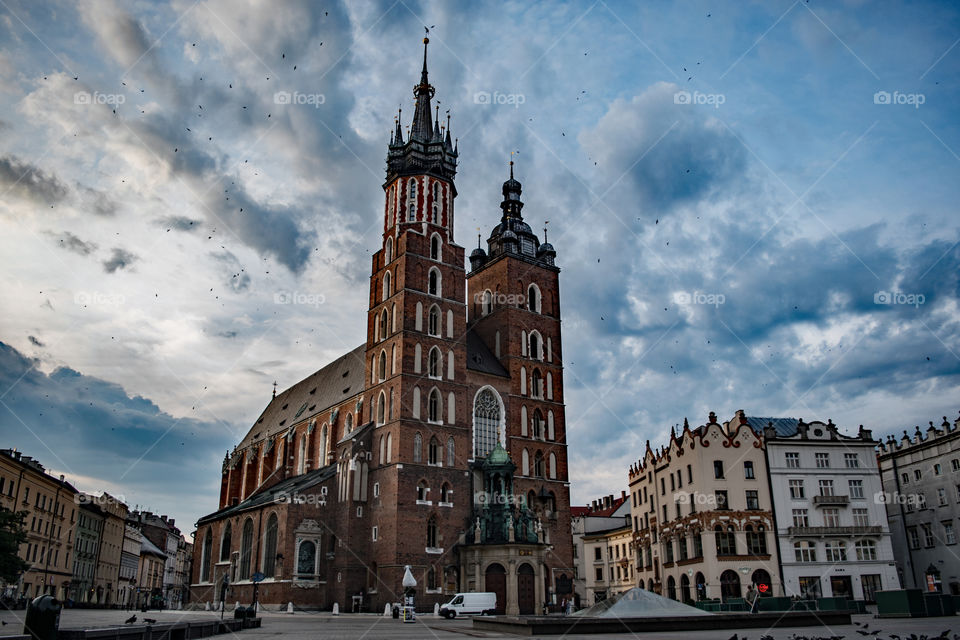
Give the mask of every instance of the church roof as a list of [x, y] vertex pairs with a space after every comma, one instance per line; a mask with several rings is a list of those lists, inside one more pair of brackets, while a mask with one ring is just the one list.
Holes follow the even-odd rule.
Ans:
[[362, 344], [277, 395], [269, 403], [241, 442], [238, 448], [243, 448], [257, 441], [286, 432], [290, 427], [339, 403], [362, 392], [364, 388], [364, 357], [366, 345]]
[[487, 456], [484, 462], [484, 467], [497, 466], [505, 466], [513, 464], [508, 452], [503, 448], [499, 441], [498, 441], [492, 451]]
[[196, 524], [200, 525], [206, 522], [218, 520], [251, 509], [273, 503], [289, 503], [293, 496], [319, 484], [336, 474], [336, 464], [331, 464], [300, 475], [294, 476], [253, 494], [238, 504], [226, 507], [199, 519]]
[[467, 359], [467, 368], [470, 370], [505, 377], [509, 377], [509, 373], [496, 356], [492, 353], [483, 340], [472, 328], [466, 335]]

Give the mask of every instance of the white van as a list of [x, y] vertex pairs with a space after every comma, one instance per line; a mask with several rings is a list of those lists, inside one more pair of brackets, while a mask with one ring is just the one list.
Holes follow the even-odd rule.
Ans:
[[472, 592], [468, 593], [459, 593], [455, 595], [451, 601], [441, 606], [440, 611], [440, 615], [450, 619], [463, 615], [490, 615], [494, 613], [497, 607], [496, 594], [492, 592]]

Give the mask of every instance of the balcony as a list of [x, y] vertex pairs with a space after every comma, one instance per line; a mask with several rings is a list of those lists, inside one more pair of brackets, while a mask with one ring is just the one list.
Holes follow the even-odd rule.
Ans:
[[846, 495], [817, 495], [812, 497], [812, 501], [815, 506], [845, 506], [849, 504], [849, 497]]
[[880, 535], [882, 532], [882, 527], [878, 525], [876, 526], [823, 526], [789, 527], [787, 530], [788, 535], [800, 537], [807, 536], [847, 536], [870, 535]]

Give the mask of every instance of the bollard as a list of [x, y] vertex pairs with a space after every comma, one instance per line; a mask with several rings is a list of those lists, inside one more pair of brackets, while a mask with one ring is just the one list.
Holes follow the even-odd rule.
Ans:
[[289, 602], [288, 601], [287, 609], [287, 613], [289, 614], [293, 614], [294, 612], [294, 606], [292, 602], [293, 601]]
[[434, 608], [434, 615], [435, 617], [439, 617], [440, 613], [439, 614], [440, 608], [440, 607], [439, 603], [435, 603]]
[[210, 611], [211, 610], [211, 606], [209, 601], [206, 601], [205, 604], [205, 609], [206, 611]]
[[386, 617], [390, 617], [392, 612], [391, 611], [391, 607], [389, 603], [386, 603], [385, 606], [383, 616]]
[[339, 615], [339, 604], [336, 602], [334, 602], [332, 610], [332, 615], [337, 616]]

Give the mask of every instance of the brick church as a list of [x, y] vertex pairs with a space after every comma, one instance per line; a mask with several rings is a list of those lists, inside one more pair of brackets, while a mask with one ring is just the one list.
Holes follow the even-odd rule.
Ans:
[[388, 145], [382, 245], [372, 257], [366, 342], [272, 398], [243, 439], [223, 460], [219, 509], [197, 521], [191, 595], [194, 603], [251, 603], [255, 595], [263, 607], [330, 610], [335, 602], [341, 610], [383, 611], [385, 604], [400, 601], [403, 568], [409, 564], [417, 580], [417, 608], [427, 610], [461, 591], [496, 591], [498, 612], [512, 614], [539, 613], [544, 603], [556, 603], [572, 592], [573, 568], [563, 388], [558, 266], [554, 247], [537, 237], [522, 217], [521, 185], [512, 174], [502, 187], [502, 201], [485, 249], [472, 249], [467, 270], [464, 249], [453, 241], [458, 147], [430, 104], [436, 90], [428, 83], [426, 38], [413, 118], [405, 140], [399, 119]]

